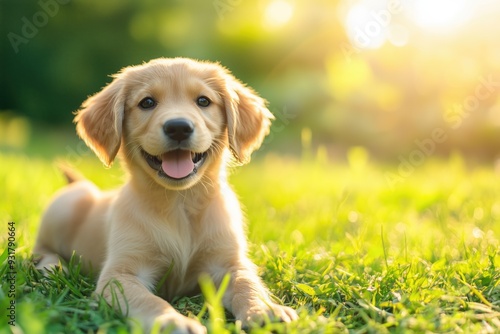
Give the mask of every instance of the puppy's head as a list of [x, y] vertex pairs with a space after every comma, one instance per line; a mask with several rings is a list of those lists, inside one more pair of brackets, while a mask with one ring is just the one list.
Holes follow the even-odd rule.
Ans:
[[157, 59], [143, 65], [125, 68], [114, 76], [114, 80], [100, 92], [85, 101], [75, 117], [78, 133], [105, 165], [110, 166], [120, 150], [132, 173], [137, 167], [165, 188], [184, 189], [196, 184], [203, 176], [220, 168], [224, 149], [230, 149], [235, 159], [241, 163], [247, 162], [252, 152], [260, 146], [264, 137], [268, 133], [272, 115], [266, 107], [266, 102], [251, 89], [245, 86], [218, 64], [180, 58], [170, 59]]

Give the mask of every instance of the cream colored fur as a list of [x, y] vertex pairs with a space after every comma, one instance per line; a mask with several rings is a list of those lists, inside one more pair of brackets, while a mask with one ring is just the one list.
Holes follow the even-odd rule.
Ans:
[[[58, 193], [43, 218], [34, 252], [42, 256], [38, 268], [57, 265], [60, 257], [68, 261], [74, 251], [80, 256], [85, 270], [93, 270], [98, 276], [97, 290], [112, 304], [112, 291], [116, 281], [122, 285], [126, 301], [119, 293], [117, 307], [129, 316], [140, 320], [148, 331], [156, 321], [164, 329], [175, 328], [175, 333], [205, 333], [206, 329], [201, 324], [178, 313], [167, 301], [173, 297], [198, 293], [198, 277], [205, 272], [219, 285], [226, 272], [230, 274], [230, 283], [223, 299], [224, 306], [246, 325], [261, 322], [266, 316], [288, 322], [298, 318], [294, 310], [274, 303], [257, 274], [255, 266], [248, 258], [242, 216], [238, 200], [227, 183], [225, 169], [231, 154], [236, 161], [243, 163], [248, 161], [253, 150], [257, 149], [268, 132], [272, 115], [266, 107], [265, 101], [218, 64], [177, 58], [173, 59], [158, 59], [142, 65], [123, 69], [106, 88], [85, 101], [75, 118], [79, 135], [106, 165], [111, 165], [118, 153], [129, 175], [128, 182], [116, 191], [102, 192], [88, 180], [81, 180], [70, 184]], [[206, 160], [194, 175], [182, 180], [175, 180], [161, 176], [149, 166], [140, 150], [157, 156], [180, 145], [167, 138], [163, 129], [164, 122], [180, 117], [190, 120], [195, 129], [185, 148], [195, 152], [207, 152]], [[146, 97], [154, 98], [157, 104], [152, 110], [144, 110], [137, 105]], [[195, 103], [198, 96], [207, 96], [212, 103], [203, 109]], [[155, 287], [170, 267], [171, 271], [165, 283], [155, 296]]]

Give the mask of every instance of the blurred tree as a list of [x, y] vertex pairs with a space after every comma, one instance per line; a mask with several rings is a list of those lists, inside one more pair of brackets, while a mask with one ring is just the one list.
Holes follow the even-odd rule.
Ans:
[[148, 1], [46, 0], [19, 2], [15, 0], [0, 0], [2, 35], [11, 37], [1, 39], [3, 79], [0, 84], [0, 109], [10, 109], [27, 116], [36, 121], [67, 124], [72, 117], [71, 112], [77, 109], [86, 96], [94, 93], [111, 80], [105, 76], [115, 73], [124, 66], [141, 63], [152, 58], [183, 56], [220, 61], [243, 80], [258, 85], [257, 81], [267, 78], [277, 64], [282, 64], [288, 53], [301, 42], [314, 27], [297, 26], [291, 29], [296, 38], [287, 38], [280, 26], [272, 27], [272, 31], [267, 30], [261, 17], [264, 9], [251, 3], [232, 1]]
[[219, 61], [233, 71], [235, 75], [255, 88], [270, 101], [271, 109], [277, 116], [271, 141], [285, 150], [293, 151], [300, 147], [300, 134], [303, 127], [311, 128], [313, 147], [321, 142], [323, 151], [333, 154], [341, 147], [363, 145], [379, 156], [395, 157], [415, 148], [415, 141], [428, 137], [436, 127], [446, 130], [447, 140], [436, 147], [436, 153], [446, 153], [456, 148], [490, 157], [500, 150], [500, 142], [492, 140], [500, 131], [500, 47], [491, 31], [498, 31], [499, 4], [494, 2], [481, 3], [465, 2], [439, 6], [430, 1], [406, 2], [379, 0], [314, 0], [306, 3], [293, 0], [264, 0], [256, 2], [233, 0], [145, 0], [40, 0], [34, 1], [0, 0], [0, 110], [11, 110], [36, 122], [71, 125], [72, 114], [86, 97], [98, 91], [111, 80], [108, 76], [125, 66], [141, 63], [153, 58], [182, 56]]

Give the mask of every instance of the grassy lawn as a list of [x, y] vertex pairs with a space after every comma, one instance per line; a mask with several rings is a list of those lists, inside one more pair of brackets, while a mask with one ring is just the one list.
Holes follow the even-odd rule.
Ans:
[[[292, 324], [270, 324], [251, 333], [357, 333], [429, 333], [433, 332], [500, 333], [500, 175], [489, 166], [467, 167], [460, 155], [446, 160], [428, 159], [423, 165], [393, 184], [387, 180], [387, 173], [397, 173], [397, 167], [364, 161], [363, 154], [353, 153], [349, 164], [289, 159], [268, 155], [234, 171], [230, 179], [246, 209], [252, 258], [260, 269], [260, 274], [278, 300], [297, 309], [301, 320]], [[137, 325], [117, 315], [102, 301], [90, 298], [95, 285], [93, 278], [80, 276], [77, 264], [67, 273], [57, 271], [45, 278], [35, 270], [30, 259], [41, 213], [55, 191], [64, 185], [64, 180], [50, 159], [27, 157], [17, 153], [0, 154], [0, 186], [3, 192], [0, 207], [0, 243], [3, 254], [0, 258], [1, 289], [0, 294], [0, 333], [115, 333], [140, 332]], [[176, 299], [173, 303], [181, 313], [200, 318], [212, 333], [239, 332], [241, 327], [227, 313], [225, 322], [218, 321], [218, 299], [213, 292], [203, 296]], [[77, 168], [102, 187], [111, 188], [122, 183], [123, 177], [118, 165], [107, 171], [91, 155], [78, 161]], [[9, 227], [15, 227], [15, 262], [10, 269], [7, 253]], [[15, 301], [16, 327], [8, 327], [11, 301]], [[11, 298], [9, 274], [15, 272], [15, 298]]]

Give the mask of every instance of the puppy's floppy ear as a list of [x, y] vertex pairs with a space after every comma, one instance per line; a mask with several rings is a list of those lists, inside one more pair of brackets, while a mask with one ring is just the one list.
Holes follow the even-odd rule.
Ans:
[[246, 86], [229, 73], [226, 73], [226, 91], [224, 95], [225, 111], [226, 109], [228, 134], [230, 148], [234, 156], [239, 163], [245, 163], [249, 161], [252, 152], [260, 147], [264, 138], [269, 132], [271, 121], [275, 118], [266, 106], [266, 101], [262, 98], [252, 89]]
[[79, 135], [105, 165], [109, 167], [112, 163], [117, 154], [120, 147], [125, 104], [123, 91], [123, 80], [118, 74], [115, 79], [100, 92], [90, 97], [82, 104], [82, 108], [78, 111], [74, 121], [77, 125], [77, 132]]

